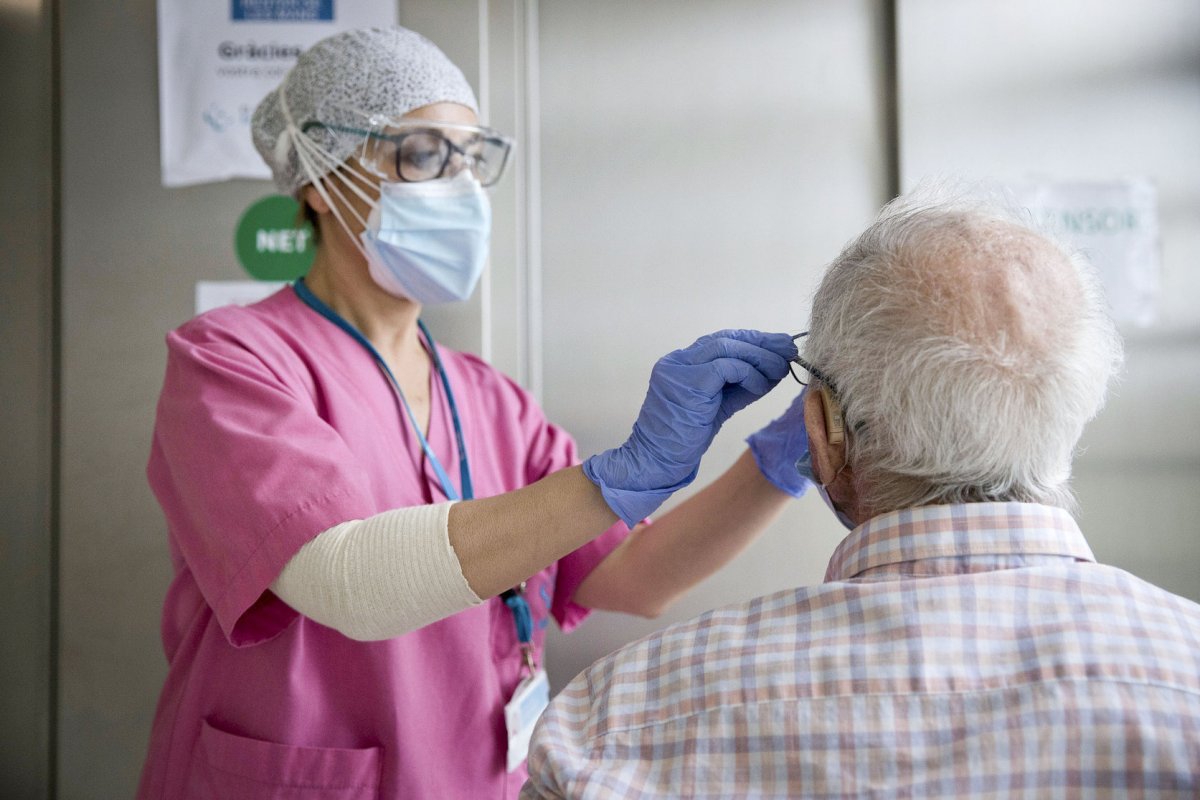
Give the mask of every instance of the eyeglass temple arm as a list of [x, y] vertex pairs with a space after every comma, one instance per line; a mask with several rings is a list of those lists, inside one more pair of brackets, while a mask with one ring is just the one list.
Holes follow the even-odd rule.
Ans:
[[[832, 380], [820, 370], [812, 365], [798, 355], [792, 360], [798, 364], [810, 374], [823, 382], [836, 392], [836, 386]], [[808, 335], [811, 332], [806, 330], [792, 336], [792, 340], [796, 341]]]

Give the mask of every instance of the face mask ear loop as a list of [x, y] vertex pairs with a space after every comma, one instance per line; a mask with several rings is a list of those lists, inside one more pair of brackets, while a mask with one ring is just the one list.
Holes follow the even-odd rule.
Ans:
[[830, 480], [824, 483], [819, 484], [820, 488], [827, 489], [834, 482], [835, 482], [847, 465], [847, 462], [844, 461], [844, 463]]
[[[281, 136], [286, 136], [294, 146], [300, 164], [311, 184], [325, 201], [339, 223], [355, 246], [365, 259], [370, 259], [366, 248], [353, 233], [326, 189], [321, 174], [314, 165], [312, 158], [324, 158], [327, 163], [333, 162], [333, 172], [337, 171], [339, 164], [333, 157], [321, 148], [296, 126], [286, 101], [286, 86], [280, 92], [280, 107], [287, 124], [284, 132]], [[354, 211], [358, 220], [365, 228], [367, 223]], [[368, 197], [364, 197], [367, 202], [375, 203]], [[339, 198], [345, 202], [345, 198], [338, 192]]]
[[[374, 206], [376, 201], [346, 179], [338, 171], [344, 166], [321, 149], [304, 134], [299, 134], [297, 140], [297, 153], [313, 186], [330, 207], [332, 212], [347, 232], [353, 238], [352, 232], [340, 213], [338, 205], [333, 202], [329, 192], [332, 191], [353, 214], [356, 220], [365, 227], [367, 223], [351, 205], [336, 183], [325, 184], [324, 177], [333, 174], [366, 202]], [[313, 163], [314, 159], [324, 160], [329, 167], [323, 174]]]
[[354, 219], [363, 227], [367, 227], [367, 222], [348, 200], [346, 195], [339, 186], [338, 181], [345, 182], [336, 169], [327, 172], [313, 184], [329, 206], [331, 211], [348, 234], [354, 239], [354, 234], [343, 217], [338, 204], [331, 199], [330, 193], [337, 198]]
[[[359, 184], [358, 174], [344, 162], [334, 166], [326, 175], [336, 177], [344, 187], [354, 194], [373, 209], [377, 207], [379, 202], [377, 198], [372, 196]], [[356, 219], [366, 228], [367, 223], [349, 203], [337, 184], [331, 183], [330, 187], [354, 214]]]
[[[377, 199], [370, 196], [353, 178], [358, 175], [344, 162], [339, 161], [321, 148], [306, 136], [303, 141], [303, 145], [308, 158], [323, 162], [325, 169], [322, 174], [327, 175], [336, 173], [344, 185], [366, 203], [372, 206], [377, 204]], [[338, 199], [346, 200], [345, 196], [335, 186], [331, 185], [332, 190], [338, 191]], [[350, 178], [346, 177], [343, 173], [350, 173]], [[362, 218], [358, 217], [359, 221], [365, 223]], [[313, 173], [319, 172], [313, 168]], [[310, 160], [309, 166], [313, 165]]]
[[[355, 217], [365, 228], [367, 224], [356, 211], [345, 201], [345, 197], [332, 181], [329, 186], [325, 185], [324, 176], [312, 177], [316, 172], [306, 156], [301, 156], [301, 161], [310, 179], [311, 184], [325, 201], [330, 210], [355, 247], [365, 259], [370, 257], [366, 248], [354, 233], [339, 209], [339, 204], [334, 202], [330, 194], [331, 189], [348, 208], [350, 208]], [[297, 153], [301, 152], [302, 148], [298, 146]], [[307, 138], [304, 134], [300, 134], [301, 137]]]

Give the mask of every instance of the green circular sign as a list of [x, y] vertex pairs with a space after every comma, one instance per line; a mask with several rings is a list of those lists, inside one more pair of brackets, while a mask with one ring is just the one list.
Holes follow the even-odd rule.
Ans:
[[248, 207], [239, 220], [235, 235], [235, 250], [242, 267], [257, 280], [292, 280], [306, 274], [315, 256], [315, 246], [312, 227], [299, 216], [300, 204], [290, 196], [273, 195], [258, 200]]

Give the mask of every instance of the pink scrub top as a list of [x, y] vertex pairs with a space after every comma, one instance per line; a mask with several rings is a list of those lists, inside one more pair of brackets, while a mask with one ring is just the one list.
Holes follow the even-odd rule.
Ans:
[[[526, 771], [505, 772], [506, 734], [502, 711], [521, 677], [522, 661], [512, 614], [498, 598], [397, 638], [361, 643], [300, 615], [270, 592], [268, 586], [303, 544], [334, 525], [388, 510], [446, 500], [385, 375], [361, 345], [301, 302], [290, 286], [254, 306], [218, 308], [168, 334], [168, 360], [148, 469], [150, 484], [165, 513], [175, 575], [164, 602], [161, 634], [170, 668], [159, 700], [138, 798], [516, 798]], [[459, 409], [477, 498], [513, 491], [577, 461], [574, 444], [518, 385], [476, 357], [438, 347]], [[527, 581], [539, 661], [549, 615], [568, 631], [589, 613], [570, 599], [582, 580], [629, 532], [621, 523]], [[433, 375], [429, 444], [457, 485], [459, 471], [452, 422], [441, 383]]]

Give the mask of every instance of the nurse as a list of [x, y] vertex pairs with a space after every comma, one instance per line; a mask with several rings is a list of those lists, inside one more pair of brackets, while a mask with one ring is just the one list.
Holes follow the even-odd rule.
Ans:
[[579, 464], [573, 443], [521, 388], [478, 358], [440, 346], [418, 318], [423, 306], [467, 299], [485, 262], [491, 220], [485, 188], [499, 179], [512, 142], [479, 124], [476, 100], [461, 72], [428, 40], [403, 28], [352, 30], [310, 48], [253, 115], [253, 135], [281, 190], [299, 197], [318, 234], [317, 255], [308, 276], [254, 306], [213, 310], [172, 332], [147, 477], [166, 515], [175, 576], [165, 600], [161, 632], [170, 668], [159, 701], [138, 797], [514, 798], [525, 778], [523, 759], [529, 728], [546, 691], [540, 656], [548, 617], [569, 631], [595, 607], [651, 616], [733, 557], [802, 489], [791, 466], [807, 447], [783, 418], [751, 438], [751, 449], [719, 479], [653, 523], [644, 520], [662, 501], [694, 478], [702, 455], [726, 418], [776, 385], [797, 353], [789, 335], [722, 331], [659, 360], [629, 441]]

